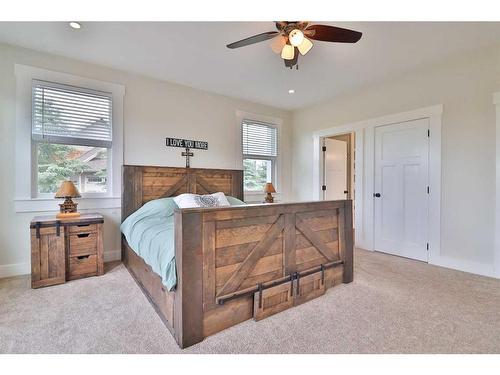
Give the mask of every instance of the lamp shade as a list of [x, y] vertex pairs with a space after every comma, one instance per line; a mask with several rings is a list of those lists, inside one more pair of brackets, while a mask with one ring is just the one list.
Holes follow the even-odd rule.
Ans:
[[69, 197], [73, 198], [77, 198], [81, 197], [81, 196], [78, 190], [75, 186], [72, 181], [63, 181], [60, 187], [56, 193], [55, 198], [65, 198]]
[[267, 193], [276, 193], [276, 191], [272, 183], [266, 183], [265, 187], [264, 188], [264, 192]]

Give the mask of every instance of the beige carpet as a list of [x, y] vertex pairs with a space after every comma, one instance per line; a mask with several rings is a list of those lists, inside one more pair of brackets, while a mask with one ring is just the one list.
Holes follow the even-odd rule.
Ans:
[[355, 256], [355, 281], [329, 290], [325, 296], [259, 322], [248, 321], [217, 334], [194, 346], [181, 351], [123, 265], [115, 263], [104, 276], [70, 282], [63, 285], [35, 290], [30, 289], [29, 276], [0, 280], [0, 353], [291, 353], [500, 353], [500, 281], [446, 269], [387, 255], [357, 250]]

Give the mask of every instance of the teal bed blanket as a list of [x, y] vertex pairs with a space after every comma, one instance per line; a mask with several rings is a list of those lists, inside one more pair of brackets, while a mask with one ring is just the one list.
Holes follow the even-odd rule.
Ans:
[[[163, 198], [148, 202], [135, 212], [125, 219], [120, 228], [132, 250], [144, 259], [145, 263], [152, 267], [153, 271], [161, 276], [163, 284], [170, 290], [174, 290], [176, 283], [175, 254], [174, 247], [174, 211], [178, 208], [173, 199], [174, 198]], [[232, 206], [245, 204], [236, 198], [227, 196], [228, 201]]]

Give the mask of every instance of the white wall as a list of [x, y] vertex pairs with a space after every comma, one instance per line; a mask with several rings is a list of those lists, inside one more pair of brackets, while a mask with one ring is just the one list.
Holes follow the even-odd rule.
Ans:
[[[184, 166], [184, 160], [180, 155], [181, 149], [166, 149], [164, 142], [166, 136], [209, 141], [209, 151], [195, 151], [192, 167], [223, 168], [241, 169], [242, 165], [241, 157], [240, 132], [237, 122], [236, 110], [283, 119], [281, 146], [283, 155], [282, 172], [282, 200], [290, 199], [291, 167], [290, 146], [291, 140], [290, 113], [270, 107], [227, 97], [120, 71], [34, 51], [0, 44], [0, 169], [2, 173], [2, 182], [0, 186], [0, 277], [29, 272], [30, 253], [29, 248], [29, 222], [34, 215], [46, 214], [42, 212], [16, 213], [14, 207], [14, 172], [13, 168], [16, 122], [15, 113], [16, 83], [14, 73], [14, 64], [22, 64], [125, 85], [124, 112], [124, 163], [169, 166]], [[120, 217], [120, 207], [106, 209], [96, 209], [105, 216], [105, 259], [117, 258], [120, 247], [119, 223]], [[58, 207], [54, 200], [54, 209]]]
[[335, 99], [293, 112], [293, 186], [296, 199], [308, 200], [313, 198], [313, 165], [313, 132], [354, 122], [439, 104], [443, 104], [442, 131], [442, 153], [441, 256], [448, 259], [453, 267], [489, 274], [493, 273], [494, 252], [495, 190], [495, 108], [492, 103], [492, 94], [500, 89], [500, 47], [494, 47], [451, 58], [440, 63], [388, 81], [339, 96]]
[[[283, 155], [282, 174], [283, 200], [309, 200], [313, 199], [312, 184], [312, 132], [330, 127], [443, 103], [442, 154], [442, 255], [456, 260], [457, 266], [474, 264], [488, 268], [493, 264], [495, 203], [495, 108], [492, 103], [492, 93], [500, 90], [500, 48], [491, 48], [466, 55], [453, 57], [446, 61], [385, 82], [348, 93], [326, 102], [291, 113], [270, 107], [217, 95], [194, 89], [52, 55], [0, 44], [0, 169], [3, 179], [0, 185], [0, 276], [29, 272], [29, 222], [36, 213], [16, 213], [14, 209], [14, 172], [13, 168], [15, 136], [15, 87], [14, 64], [23, 64], [123, 84], [126, 88], [124, 104], [124, 162], [130, 164], [145, 164], [183, 166], [183, 159], [178, 155], [180, 150], [164, 148], [164, 137], [169, 136], [205, 140], [209, 142], [209, 151], [196, 151], [192, 162], [194, 167], [241, 168], [241, 155], [239, 151], [239, 131], [236, 121], [236, 110], [283, 119], [282, 146]], [[120, 207], [97, 210], [105, 214], [105, 249], [108, 258], [116, 256], [120, 246], [118, 229], [120, 214]]]

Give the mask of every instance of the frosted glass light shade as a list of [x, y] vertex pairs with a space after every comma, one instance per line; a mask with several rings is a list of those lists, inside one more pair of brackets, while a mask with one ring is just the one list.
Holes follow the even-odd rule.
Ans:
[[295, 52], [294, 53], [294, 48], [292, 45], [288, 44], [287, 44], [285, 45], [284, 45], [281, 53], [281, 57], [286, 60], [293, 60]]
[[304, 38], [301, 44], [297, 46], [298, 49], [301, 54], [304, 55], [313, 47], [313, 43], [309, 40], [310, 39]]
[[297, 29], [293, 29], [289, 34], [289, 40], [291, 45], [295, 47], [299, 46], [302, 42], [304, 39], [304, 35], [301, 30]]

